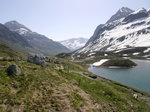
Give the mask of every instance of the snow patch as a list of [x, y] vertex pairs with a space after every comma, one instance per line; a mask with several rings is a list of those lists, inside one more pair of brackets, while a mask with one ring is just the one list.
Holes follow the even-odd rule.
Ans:
[[128, 54], [123, 54], [123, 56], [128, 56]]
[[104, 56], [108, 56], [108, 54], [104, 54]]
[[103, 64], [104, 63], [110, 59], [101, 59], [100, 61], [93, 63], [93, 66], [99, 66]]
[[143, 52], [146, 53], [150, 51], [150, 48], [148, 48], [148, 49]]
[[133, 14], [142, 13], [143, 12], [147, 12], [146, 9], [142, 8], [139, 8], [138, 10], [132, 13]]
[[133, 55], [137, 55], [141, 53], [137, 52], [135, 53], [133, 53]]
[[17, 29], [18, 33], [21, 35], [23, 35], [27, 33], [28, 32], [30, 31], [24, 28], [19, 28], [21, 29]]
[[91, 53], [86, 56], [89, 56], [94, 55], [96, 53]]

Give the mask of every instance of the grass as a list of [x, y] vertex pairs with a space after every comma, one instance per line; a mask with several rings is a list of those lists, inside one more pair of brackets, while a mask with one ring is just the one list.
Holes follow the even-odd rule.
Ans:
[[[54, 99], [48, 96], [52, 95], [51, 94], [53, 90], [53, 87], [51, 86], [55, 86], [51, 83], [48, 82], [52, 82], [57, 84], [56, 82], [60, 80], [59, 77], [54, 76], [52, 77], [51, 73], [48, 68], [44, 69], [38, 66], [25, 62], [21, 63], [17, 63], [23, 72], [24, 75], [22, 76], [7, 76], [5, 69], [2, 69], [0, 73], [1, 73], [0, 86], [0, 94], [1, 100], [3, 103], [1, 104], [7, 104], [6, 107], [7, 108], [11, 107], [12, 109], [14, 105], [18, 105], [19, 107], [21, 104], [26, 111], [26, 107], [27, 108], [31, 110], [36, 110], [38, 107], [39, 111], [41, 106], [42, 108], [43, 104], [44, 103], [49, 102], [49, 101]], [[27, 66], [30, 66], [35, 67], [39, 70], [35, 71], [27, 68]], [[6, 63], [8, 64], [7, 66], [11, 63]], [[32, 104], [34, 105], [31, 105]]]
[[2, 59], [0, 59], [1, 60], [6, 60], [6, 61], [8, 60], [13, 61], [11, 60], [16, 60], [18, 57], [24, 59], [27, 57], [22, 53], [17, 52], [13, 50], [4, 44], [0, 44], [0, 57], [4, 58]]
[[[55, 69], [55, 63], [49, 63], [47, 67], [42, 67], [38, 65], [32, 64], [25, 61], [18, 62], [16, 61], [1, 61], [0, 63], [4, 66], [0, 66], [0, 111], [16, 111], [20, 110], [25, 112], [32, 111], [65, 111], [63, 112], [72, 111], [81, 111], [85, 110], [96, 111], [98, 112], [99, 110], [104, 111], [122, 111], [126, 112], [133, 111], [139, 112], [143, 110], [146, 112], [150, 112], [150, 106], [140, 100], [133, 100], [133, 92], [127, 90], [119, 86], [113, 84], [109, 82], [97, 80], [92, 80], [83, 76], [78, 73], [72, 72], [67, 72], [69, 67], [69, 71], [88, 72], [81, 66], [63, 59], [54, 59], [60, 62], [64, 69], [62, 70]], [[14, 63], [18, 65], [21, 69], [23, 76], [7, 76], [6, 69], [9, 65]], [[80, 85], [78, 84], [80, 79]], [[100, 105], [97, 108], [96, 105]]]
[[[102, 81], [93, 80], [86, 78], [85, 77], [75, 73], [70, 73], [68, 74], [64, 74], [64, 77], [72, 82], [72, 80], [75, 80], [77, 83], [81, 78], [80, 88], [84, 90], [86, 93], [90, 94], [92, 98], [95, 102], [100, 104], [103, 105], [103, 108], [106, 108], [106, 106], [104, 105], [107, 105], [107, 108], [109, 110], [111, 110], [111, 108], [116, 109], [116, 111], [123, 111], [127, 112], [132, 110], [137, 112], [143, 109], [147, 112], [148, 112], [150, 108], [149, 105], [148, 105], [141, 101], [137, 101], [133, 99], [133, 93], [124, 89], [123, 88], [108, 82]], [[78, 85], [78, 83], [75, 84]]]
[[113, 58], [115, 59], [111, 59], [102, 64], [101, 66], [106, 67], [112, 66], [125, 67], [132, 67], [138, 65], [132, 61], [128, 59], [120, 58]]
[[80, 105], [83, 105], [85, 102], [84, 98], [83, 98], [78, 94], [76, 92], [72, 92], [70, 96], [69, 97], [71, 105], [74, 109], [79, 111], [80, 109]]

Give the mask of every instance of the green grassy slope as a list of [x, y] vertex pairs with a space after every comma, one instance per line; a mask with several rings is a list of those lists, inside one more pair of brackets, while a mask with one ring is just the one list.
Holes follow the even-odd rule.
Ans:
[[18, 57], [23, 58], [25, 58], [25, 55], [22, 53], [15, 51], [9, 47], [4, 44], [0, 44], [0, 57], [3, 58], [13, 58], [13, 59]]
[[[2, 61], [0, 63], [0, 99], [1, 97], [0, 104], [0, 111], [45, 111], [49, 112], [59, 111], [64, 112], [87, 111], [94, 112], [105, 111], [114, 111], [118, 112], [120, 111], [127, 112], [131, 111], [140, 112], [150, 112], [150, 105], [146, 102], [150, 100], [148, 94], [144, 95], [138, 95], [140, 96], [138, 100], [133, 99], [134, 92], [128, 90], [121, 87], [105, 81], [101, 80], [94, 80], [81, 75], [80, 72], [88, 72], [80, 66], [65, 60], [58, 59], [61, 63], [61, 65], [65, 67], [62, 71], [55, 68], [56, 64], [52, 63], [45, 67], [43, 67], [26, 62], [27, 61], [18, 62], [10, 61], [12, 62]], [[6, 69], [9, 65], [14, 63], [18, 65], [21, 69], [23, 76], [8, 76], [6, 73]], [[78, 84], [80, 79], [80, 85]], [[69, 70], [71, 72], [68, 72], [68, 68]]]

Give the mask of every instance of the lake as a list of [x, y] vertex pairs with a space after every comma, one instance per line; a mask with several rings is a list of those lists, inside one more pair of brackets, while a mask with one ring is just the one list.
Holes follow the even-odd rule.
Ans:
[[148, 60], [137, 60], [133, 59], [132, 61], [133, 61], [139, 65], [133, 68], [101, 68], [93, 67], [91, 64], [91, 66], [88, 70], [93, 73], [100, 76], [105, 77], [105, 78], [113, 80], [121, 83], [138, 89], [141, 90], [145, 91], [150, 93], [150, 61]]

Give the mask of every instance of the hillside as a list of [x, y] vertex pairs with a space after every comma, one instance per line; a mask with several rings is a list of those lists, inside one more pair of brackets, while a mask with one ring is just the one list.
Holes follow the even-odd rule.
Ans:
[[25, 52], [27, 53], [28, 51], [33, 50], [32, 46], [28, 43], [26, 39], [20, 35], [14, 32], [11, 32], [8, 28], [1, 24], [0, 25], [0, 42], [1, 44], [5, 44], [10, 47], [18, 51]]
[[[147, 59], [150, 55], [149, 56], [150, 51], [149, 50], [150, 45], [149, 41], [150, 41], [149, 35], [150, 29], [149, 25], [150, 23], [150, 11], [143, 8], [133, 12], [132, 11], [128, 11], [131, 13], [120, 17], [123, 17], [121, 18], [116, 18], [113, 22], [113, 20], [105, 24], [102, 24], [98, 26], [93, 35], [89, 40], [84, 48], [81, 49], [76, 52], [78, 54], [85, 54], [89, 55], [91, 53], [102, 52], [118, 54], [129, 56], [129, 55], [146, 58], [147, 56]], [[118, 13], [121, 14], [123, 14], [127, 11], [125, 10], [119, 9], [115, 16], [117, 17]], [[123, 54], [124, 51], [126, 51], [127, 52]], [[132, 53], [131, 55], [131, 51], [132, 49]], [[139, 50], [142, 49], [144, 50]]]
[[[120, 84], [100, 77], [95, 76], [94, 74], [90, 73], [81, 66], [63, 59], [53, 58], [49, 58], [51, 59], [47, 59], [47, 66], [43, 67], [23, 61], [1, 61], [0, 64], [0, 94], [1, 99], [0, 104], [0, 111], [15, 111], [19, 112], [26, 111], [36, 111], [53, 112], [58, 111], [71, 112], [86, 111], [84, 112], [90, 111], [88, 112], [113, 111], [117, 112], [120, 111], [126, 112], [133, 111], [140, 111], [144, 110], [144, 112], [150, 112], [150, 103], [149, 105], [150, 98], [149, 94], [140, 91]], [[8, 66], [15, 63], [21, 68], [22, 75], [18, 76], [17, 75], [7, 76], [6, 70]], [[132, 95], [136, 93], [139, 97], [138, 100], [135, 100]]]
[[11, 31], [16, 33], [22, 37], [32, 46], [34, 50], [33, 50], [30, 52], [27, 53], [33, 53], [31, 54], [35, 53], [42, 54], [46, 56], [55, 56], [55, 55], [63, 52], [67, 52], [71, 51], [64, 46], [59, 43], [54, 41], [43, 35], [39, 34], [35, 32], [33, 32], [28, 28], [25, 26], [21, 24], [16, 21], [11, 21], [4, 24], [4, 25], [11, 30]]
[[23, 54], [15, 51], [7, 46], [3, 44], [0, 44], [0, 57], [10, 57], [14, 58], [23, 56]]

